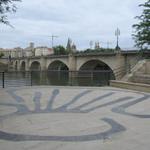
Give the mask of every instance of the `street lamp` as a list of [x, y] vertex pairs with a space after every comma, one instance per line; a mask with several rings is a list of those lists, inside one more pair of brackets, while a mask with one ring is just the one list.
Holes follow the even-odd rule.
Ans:
[[119, 43], [120, 30], [118, 27], [115, 31], [115, 35], [117, 38], [116, 50], [120, 50]]

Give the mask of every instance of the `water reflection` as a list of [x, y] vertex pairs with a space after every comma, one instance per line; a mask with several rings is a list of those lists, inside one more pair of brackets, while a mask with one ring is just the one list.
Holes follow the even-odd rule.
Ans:
[[115, 78], [112, 72], [107, 70], [108, 71], [103, 71], [105, 70], [101, 71], [48, 71], [42, 72], [38, 71], [26, 72], [5, 72], [4, 75], [4, 79], [1, 72], [0, 75], [0, 87], [2, 87], [4, 80], [5, 87], [25, 86], [38, 85], [47, 85], [66, 86], [104, 86], [109, 84], [109, 80], [114, 80]]
[[79, 86], [101, 86], [108, 85], [110, 80], [114, 79], [114, 76], [112, 72], [110, 71], [78, 71], [80, 72], [72, 71], [53, 71], [43, 72], [33, 71], [32, 74], [32, 84], [35, 85], [61, 85], [68, 86], [66, 85]]

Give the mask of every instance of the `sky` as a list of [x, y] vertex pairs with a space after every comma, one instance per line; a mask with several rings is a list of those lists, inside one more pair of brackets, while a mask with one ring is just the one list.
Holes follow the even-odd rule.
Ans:
[[107, 47], [114, 48], [116, 45], [116, 40], [115, 31], [118, 27], [121, 33], [119, 37], [119, 46], [123, 49], [129, 49], [133, 48], [135, 44], [132, 37], [133, 30], [132, 25], [138, 22], [134, 17], [141, 14], [141, 9], [137, 6], [145, 1], [143, 0], [93, 0], [22, 0], [22, 2], [16, 3], [18, 8], [17, 12], [8, 16], [10, 22], [14, 27], [14, 28], [1, 24], [0, 25], [0, 47], [5, 48], [11, 48], [19, 46], [24, 48], [28, 46], [30, 42], [34, 42], [36, 46], [46, 46], [51, 47], [51, 35], [55, 35], [59, 37], [54, 38], [54, 45], [61, 45], [66, 46], [68, 38], [71, 38], [76, 45], [78, 50], [82, 50], [90, 47], [90, 41], [99, 42], [101, 47]]

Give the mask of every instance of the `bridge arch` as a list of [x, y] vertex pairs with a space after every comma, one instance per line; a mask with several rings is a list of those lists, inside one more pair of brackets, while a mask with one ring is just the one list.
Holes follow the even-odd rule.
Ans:
[[96, 59], [91, 59], [93, 60], [89, 60], [80, 65], [79, 69], [77, 70], [82, 71], [99, 71], [97, 72], [102, 71], [103, 73], [103, 71], [107, 73], [107, 72], [110, 73], [111, 77], [111, 79], [115, 79], [115, 73], [114, 73], [112, 68], [104, 62], [100, 60]]
[[20, 69], [21, 71], [25, 71], [26, 69], [26, 62], [24, 61], [23, 60], [20, 64]]
[[49, 64], [47, 71], [48, 70], [47, 74], [48, 78], [48, 82], [52, 85], [68, 85], [69, 79], [69, 68], [66, 63], [63, 63], [65, 62], [58, 60], [56, 60], [52, 62]]
[[18, 61], [15, 61], [14, 64], [15, 71], [19, 70], [18, 69]]
[[62, 61], [58, 60], [54, 60], [56, 61], [51, 62], [48, 67], [48, 70], [58, 70], [56, 71], [65, 70], [69, 70], [69, 68], [67, 64]]
[[111, 67], [110, 67], [104, 62], [100, 60], [96, 59], [91, 59], [93, 60], [89, 60], [85, 62], [82, 62], [84, 63], [80, 65], [79, 70], [112, 70]]
[[33, 71], [40, 71], [41, 70], [41, 66], [40, 62], [36, 61], [33, 61], [30, 66], [30, 70]]

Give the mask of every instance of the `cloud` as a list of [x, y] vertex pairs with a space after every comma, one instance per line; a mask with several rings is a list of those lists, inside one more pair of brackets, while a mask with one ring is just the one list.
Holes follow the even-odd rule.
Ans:
[[[40, 0], [24, 0], [20, 3], [17, 3], [18, 9], [17, 13], [9, 16], [11, 22], [15, 27], [15, 29], [11, 29], [3, 25], [0, 25], [0, 41], [1, 39], [0, 47], [14, 47], [19, 46], [26, 47], [28, 42], [33, 41], [37, 45], [43, 45], [50, 46], [50, 36], [52, 33], [60, 36], [55, 40], [55, 44], [61, 44], [66, 45], [67, 39], [70, 36], [77, 44], [77, 48], [81, 49], [89, 47], [89, 40], [98, 41], [105, 43], [109, 40], [112, 44], [111, 47], [115, 47], [115, 39], [114, 32], [117, 27], [119, 27], [121, 31], [120, 42], [120, 47], [133, 47], [134, 43], [131, 36], [132, 32], [132, 25], [137, 21], [133, 18], [139, 14], [141, 10], [138, 6], [141, 2], [141, 0], [128, 0], [124, 1], [116, 0], [102, 1], [98, 0]], [[101, 45], [106, 46], [106, 43]]]

